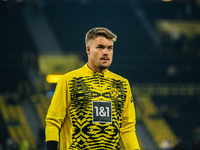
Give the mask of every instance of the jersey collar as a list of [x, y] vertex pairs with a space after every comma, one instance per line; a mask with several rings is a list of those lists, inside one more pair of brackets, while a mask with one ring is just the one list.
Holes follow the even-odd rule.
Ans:
[[83, 67], [86, 72], [91, 75], [98, 74], [103, 74], [104, 76], [104, 77], [108, 74], [109, 70], [107, 69], [104, 73], [100, 73], [92, 71], [88, 66], [87, 62]]

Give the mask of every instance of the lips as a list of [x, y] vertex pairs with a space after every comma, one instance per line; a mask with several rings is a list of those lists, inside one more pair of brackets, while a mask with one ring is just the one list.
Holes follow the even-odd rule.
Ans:
[[100, 60], [108, 60], [106, 61], [111, 60], [107, 57], [101, 57]]

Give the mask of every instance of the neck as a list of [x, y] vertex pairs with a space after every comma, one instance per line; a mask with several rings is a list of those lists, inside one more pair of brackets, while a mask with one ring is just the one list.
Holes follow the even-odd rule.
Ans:
[[93, 67], [87, 63], [88, 66], [92, 71], [100, 73], [105, 73], [107, 70], [107, 68], [97, 68]]

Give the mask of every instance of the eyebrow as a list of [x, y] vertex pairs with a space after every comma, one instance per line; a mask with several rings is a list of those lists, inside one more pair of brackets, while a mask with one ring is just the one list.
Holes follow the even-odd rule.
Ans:
[[[105, 45], [99, 44], [98, 43], [97, 48], [98, 46], [103, 47], [107, 47]], [[114, 46], [112, 45], [107, 46], [110, 48], [111, 48]]]

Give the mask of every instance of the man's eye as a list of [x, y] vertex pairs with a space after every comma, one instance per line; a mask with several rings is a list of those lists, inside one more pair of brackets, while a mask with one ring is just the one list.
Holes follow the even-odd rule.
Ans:
[[108, 50], [112, 50], [113, 48], [112, 47], [108, 47]]
[[103, 48], [102, 46], [100, 46], [96, 48], [100, 49], [104, 49]]

